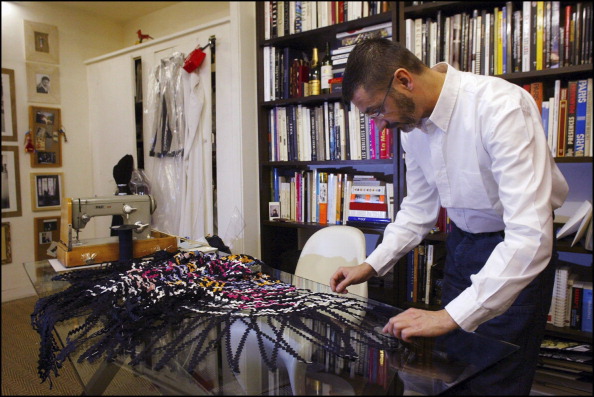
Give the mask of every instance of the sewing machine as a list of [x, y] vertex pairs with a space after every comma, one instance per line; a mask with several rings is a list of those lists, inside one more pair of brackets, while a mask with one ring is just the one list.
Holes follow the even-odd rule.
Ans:
[[121, 215], [123, 219], [123, 224], [138, 226], [133, 232], [133, 254], [134, 258], [150, 254], [160, 249], [165, 249], [173, 253], [177, 248], [177, 238], [172, 236], [150, 229], [151, 214], [156, 210], [156, 203], [151, 195], [124, 195], [119, 196], [94, 197], [86, 198], [66, 198], [61, 208], [61, 217], [60, 240], [57, 251], [58, 259], [67, 267], [71, 267], [117, 260], [119, 256], [119, 246], [118, 237], [99, 238], [83, 240], [79, 240], [79, 232], [95, 217]]

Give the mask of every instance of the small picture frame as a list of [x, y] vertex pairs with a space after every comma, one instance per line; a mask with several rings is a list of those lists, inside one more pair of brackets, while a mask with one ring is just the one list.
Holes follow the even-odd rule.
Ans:
[[17, 127], [16, 104], [14, 70], [5, 68], [2, 68], [2, 95], [1, 122], [2, 131], [1, 132], [2, 142], [9, 141], [17, 141], [18, 130]]
[[60, 104], [60, 81], [59, 68], [58, 66], [36, 63], [29, 63], [26, 64], [27, 74], [28, 96], [29, 102], [36, 102], [54, 104]]
[[38, 217], [34, 219], [34, 236], [35, 260], [37, 261], [54, 258], [46, 253], [53, 241], [59, 242], [60, 224], [60, 216], [53, 216], [51, 217]]
[[32, 211], [43, 211], [60, 210], [62, 202], [64, 189], [63, 184], [63, 173], [53, 173], [49, 172], [45, 173], [31, 173]]
[[17, 217], [22, 215], [20, 182], [19, 161], [19, 146], [3, 146], [2, 147], [1, 168], [2, 173], [1, 192], [1, 207], [2, 218], [9, 217]]
[[1, 257], [2, 265], [12, 263], [12, 254], [10, 232], [10, 223], [6, 222], [2, 222], [1, 225]]
[[54, 167], [62, 167], [62, 158], [60, 130], [61, 122], [61, 118], [60, 109], [46, 107], [30, 106], [30, 131], [31, 137], [35, 150], [31, 155], [31, 167], [33, 168]]
[[57, 26], [24, 20], [25, 40], [25, 57], [26, 61], [35, 62], [41, 62], [55, 64], [59, 64], [59, 45], [58, 30]]
[[280, 217], [281, 211], [280, 206], [280, 202], [269, 202], [269, 220], [273, 220], [281, 218]]

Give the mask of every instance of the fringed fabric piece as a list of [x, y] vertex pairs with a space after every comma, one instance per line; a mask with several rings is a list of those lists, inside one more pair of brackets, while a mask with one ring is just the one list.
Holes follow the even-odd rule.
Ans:
[[[329, 293], [315, 293], [272, 278], [260, 272], [262, 262], [248, 255], [235, 255], [219, 258], [214, 254], [179, 252], [174, 255], [161, 250], [150, 258], [135, 259], [125, 263], [110, 263], [98, 268], [73, 271], [57, 275], [54, 280], [68, 281], [71, 285], [61, 292], [39, 299], [31, 316], [32, 326], [40, 335], [38, 374], [43, 384], [48, 379], [52, 388], [52, 374], [56, 377], [65, 359], [84, 345], [85, 349], [77, 361], [113, 360], [124, 355], [131, 357], [130, 365], [135, 365], [149, 358], [160, 357], [154, 368], [160, 370], [178, 353], [192, 349], [186, 369], [191, 370], [225, 339], [230, 340], [230, 329], [235, 322], [241, 322], [245, 331], [234, 352], [230, 343], [226, 343], [226, 357], [231, 368], [239, 373], [239, 360], [249, 333], [255, 331], [263, 360], [271, 371], [277, 368], [276, 358], [280, 349], [307, 363], [283, 338], [284, 331], [289, 330], [327, 351], [353, 361], [358, 357], [353, 346], [360, 343], [383, 349], [395, 346], [396, 340], [373, 330], [371, 318], [386, 320], [390, 316], [380, 307], [368, 307], [367, 301]], [[61, 350], [52, 332], [57, 323], [77, 317], [84, 318], [83, 324], [71, 330]], [[274, 347], [269, 357], [263, 346], [265, 341], [271, 342]], [[311, 323], [323, 323], [329, 333], [319, 331]], [[266, 316], [266, 330], [262, 329], [261, 316]], [[216, 337], [212, 338], [212, 330], [217, 330]]]

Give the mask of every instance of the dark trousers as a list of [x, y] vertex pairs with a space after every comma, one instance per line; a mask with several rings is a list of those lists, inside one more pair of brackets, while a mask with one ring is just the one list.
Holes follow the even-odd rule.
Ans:
[[[519, 350], [501, 361], [450, 390], [447, 395], [528, 395], [533, 381], [541, 342], [543, 337], [551, 301], [557, 252], [553, 248], [553, 255], [548, 267], [525, 288], [506, 312], [480, 325], [475, 332], [496, 339], [505, 341], [519, 346]], [[504, 238], [502, 232], [472, 234], [463, 231], [454, 225], [446, 240], [447, 254], [444, 270], [444, 284], [442, 290], [442, 303], [444, 307], [471, 284], [470, 275], [475, 274], [482, 268], [494, 249]]]

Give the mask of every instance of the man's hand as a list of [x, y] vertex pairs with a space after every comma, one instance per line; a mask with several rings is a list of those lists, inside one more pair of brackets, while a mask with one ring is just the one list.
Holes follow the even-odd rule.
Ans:
[[359, 265], [348, 267], [341, 267], [334, 273], [330, 279], [330, 286], [333, 292], [344, 293], [348, 293], [347, 287], [352, 284], [358, 284], [366, 281], [377, 274], [375, 270], [367, 263], [365, 262]]
[[407, 342], [411, 342], [413, 337], [434, 337], [446, 334], [458, 328], [459, 327], [446, 310], [432, 311], [411, 308], [391, 318], [383, 329], [383, 333], [388, 333]]

